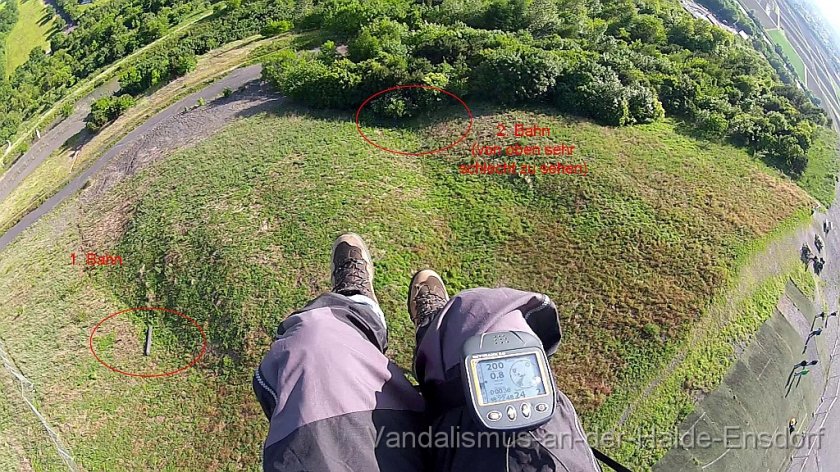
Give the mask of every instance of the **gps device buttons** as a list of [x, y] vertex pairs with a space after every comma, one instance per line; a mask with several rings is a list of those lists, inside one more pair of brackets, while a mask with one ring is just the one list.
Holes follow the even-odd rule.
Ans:
[[508, 406], [506, 411], [508, 418], [512, 421], [516, 419], [517, 414], [516, 409], [512, 406]]
[[545, 403], [540, 403], [536, 405], [536, 410], [541, 413], [546, 411], [547, 409], [548, 411], [548, 405]]
[[521, 407], [521, 411], [522, 413], [525, 418], [529, 418], [531, 415], [531, 404], [529, 403], [523, 403]]
[[501, 420], [502, 416], [501, 412], [497, 411], [490, 411], [487, 416], [488, 420], [492, 421], [496, 421]]

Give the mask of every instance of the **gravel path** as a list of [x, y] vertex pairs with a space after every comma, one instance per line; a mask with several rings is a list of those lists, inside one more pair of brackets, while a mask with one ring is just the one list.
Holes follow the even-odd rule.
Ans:
[[29, 150], [12, 165], [9, 170], [0, 177], [0, 202], [6, 199], [13, 190], [55, 151], [64, 146], [67, 141], [81, 132], [85, 129], [85, 119], [90, 112], [92, 104], [96, 99], [114, 94], [120, 88], [116, 79], [97, 88], [77, 103], [72, 114], [41, 134], [41, 138], [34, 143]]
[[[65, 200], [83, 188], [92, 176], [105, 169], [105, 178], [97, 183], [104, 189], [110, 188], [115, 182], [136, 171], [141, 166], [180, 146], [186, 145], [205, 137], [236, 117], [246, 113], [249, 108], [259, 111], [267, 102], [280, 99], [263, 92], [257, 93], [262, 98], [255, 98], [253, 93], [243, 95], [244, 102], [252, 106], [235, 106], [241, 94], [236, 94], [220, 104], [214, 103], [209, 107], [202, 107], [184, 114], [184, 109], [194, 106], [201, 97], [208, 102], [220, 96], [226, 88], [236, 90], [259, 82], [262, 69], [259, 64], [235, 70], [220, 80], [182, 99], [155, 115], [121, 139], [118, 143], [106, 152], [92, 165], [58, 192], [25, 216], [19, 222], [0, 237], [0, 252], [26, 229]], [[71, 121], [67, 126], [68, 130], [57, 133], [49, 138], [42, 136], [43, 148], [57, 148], [65, 143], [60, 139], [73, 128], [75, 121]], [[228, 113], [208, 113], [204, 108], [215, 110], [228, 110]], [[43, 152], [26, 159], [34, 162]], [[107, 167], [116, 157], [120, 163]], [[34, 170], [33, 164], [26, 164], [24, 169]], [[168, 127], [169, 132], [162, 131], [159, 126]], [[205, 120], [195, 119], [196, 116], [204, 116]], [[60, 128], [63, 123], [55, 127]]]

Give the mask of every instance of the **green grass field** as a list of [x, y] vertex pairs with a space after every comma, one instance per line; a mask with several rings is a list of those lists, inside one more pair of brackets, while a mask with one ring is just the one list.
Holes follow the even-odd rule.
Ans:
[[818, 128], [811, 147], [808, 152], [808, 165], [802, 176], [796, 181], [798, 185], [827, 207], [833, 202], [835, 194], [835, 178], [840, 170], [840, 157], [838, 157], [838, 136], [832, 130], [825, 128]]
[[793, 66], [798, 77], [804, 82], [806, 79], [806, 73], [805, 64], [788, 39], [784, 31], [780, 29], [772, 29], [766, 31], [772, 40], [782, 48], [785, 54]]
[[11, 75], [16, 68], [27, 60], [31, 51], [37, 47], [48, 48], [50, 35], [54, 33], [54, 19], [49, 13], [42, 0], [19, 0], [19, 20], [6, 38], [6, 75]]
[[[590, 428], [604, 430], [616, 424], [623, 408], [684, 343], [692, 327], [735, 276], [737, 267], [762, 239], [806, 214], [813, 200], [801, 189], [735, 148], [698, 141], [675, 132], [673, 122], [614, 129], [534, 111], [498, 112], [475, 105], [476, 121], [471, 139], [446, 154], [418, 158], [393, 155], [374, 149], [357, 136], [352, 116], [290, 108], [241, 120], [192, 149], [183, 150], [120, 186], [98, 203], [69, 202], [5, 250], [0, 265], [0, 334], [24, 373], [35, 382], [44, 413], [59, 429], [77, 461], [88, 470], [258, 470], [266, 425], [250, 391], [250, 375], [269, 344], [278, 321], [329, 286], [328, 261], [331, 239], [349, 229], [365, 236], [378, 269], [375, 288], [390, 325], [391, 355], [401, 366], [410, 367], [414, 334], [404, 306], [409, 278], [418, 268], [433, 267], [442, 274], [452, 293], [471, 287], [504, 285], [548, 293], [560, 309], [566, 337], [554, 361], [558, 384], [573, 400]], [[171, 379], [127, 379], [100, 366], [87, 351], [87, 334], [106, 314], [135, 306], [166, 306], [198, 319], [211, 339], [208, 354], [198, 367]], [[575, 162], [588, 162], [588, 176], [464, 176], [456, 168], [469, 160], [470, 144], [495, 144], [496, 123], [534, 123], [551, 128], [551, 138], [532, 138], [527, 144], [575, 144]], [[386, 146], [407, 149], [429, 148], [452, 140], [465, 121], [455, 117], [401, 129], [365, 127], [366, 134]], [[711, 388], [725, 365], [699, 369], [704, 351], [640, 408], [659, 408], [658, 424], [674, 423], [686, 409], [666, 407], [665, 401], [688, 398], [682, 388]], [[122, 334], [96, 341], [103, 354], [137, 364], [143, 361], [116, 349], [119, 338], [134, 346], [142, 335], [139, 322], [125, 317], [116, 326]], [[70, 252], [121, 254], [125, 267], [85, 269], [69, 265]], [[7, 436], [28, 438], [17, 451], [43, 470], [38, 454], [44, 438], [12, 425], [0, 432], [0, 445]], [[620, 457], [642, 470], [663, 451], [619, 450]], [[756, 323], [739, 320], [730, 331], [714, 335], [716, 353]], [[775, 288], [774, 282], [745, 296], [743, 313], [764, 312], [749, 307]], [[175, 325], [160, 328], [173, 336], [190, 336]], [[536, 157], [505, 159], [536, 163]]]

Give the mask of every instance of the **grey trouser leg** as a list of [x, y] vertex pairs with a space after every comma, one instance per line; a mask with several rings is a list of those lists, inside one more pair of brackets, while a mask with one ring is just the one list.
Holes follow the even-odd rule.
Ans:
[[498, 289], [479, 288], [462, 292], [450, 300], [420, 337], [415, 358], [415, 371], [431, 415], [433, 433], [454, 436], [445, 446], [433, 448], [432, 471], [556, 471], [587, 472], [600, 470], [590, 449], [576, 413], [569, 399], [558, 391], [556, 413], [550, 422], [533, 431], [511, 435], [494, 435], [484, 431], [465, 406], [465, 397], [460, 376], [461, 350], [466, 339], [478, 334], [511, 330], [529, 332], [540, 338], [549, 354], [556, 349], [560, 333], [555, 305], [544, 295], [504, 288]]
[[417, 447], [389, 447], [381, 438], [406, 433], [417, 435], [426, 429], [423, 399], [397, 366], [383, 354], [387, 346], [387, 332], [381, 312], [372, 302], [327, 292], [284, 320], [278, 328], [278, 336], [255, 373], [254, 391], [270, 422], [269, 432], [264, 449], [264, 471], [377, 471], [412, 472], [425, 470], [423, 449]]

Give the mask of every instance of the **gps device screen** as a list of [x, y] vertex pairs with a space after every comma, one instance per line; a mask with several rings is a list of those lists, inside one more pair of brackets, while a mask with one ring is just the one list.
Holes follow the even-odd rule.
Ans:
[[479, 361], [477, 367], [480, 396], [480, 404], [487, 405], [513, 400], [528, 399], [546, 394], [546, 387], [541, 375], [536, 354], [526, 354]]
[[535, 428], [549, 421], [554, 413], [556, 405], [556, 390], [547, 357], [541, 341], [532, 333], [516, 331], [502, 331], [480, 334], [467, 339], [463, 346], [462, 381], [467, 402], [476, 420], [489, 430], [520, 431]]

